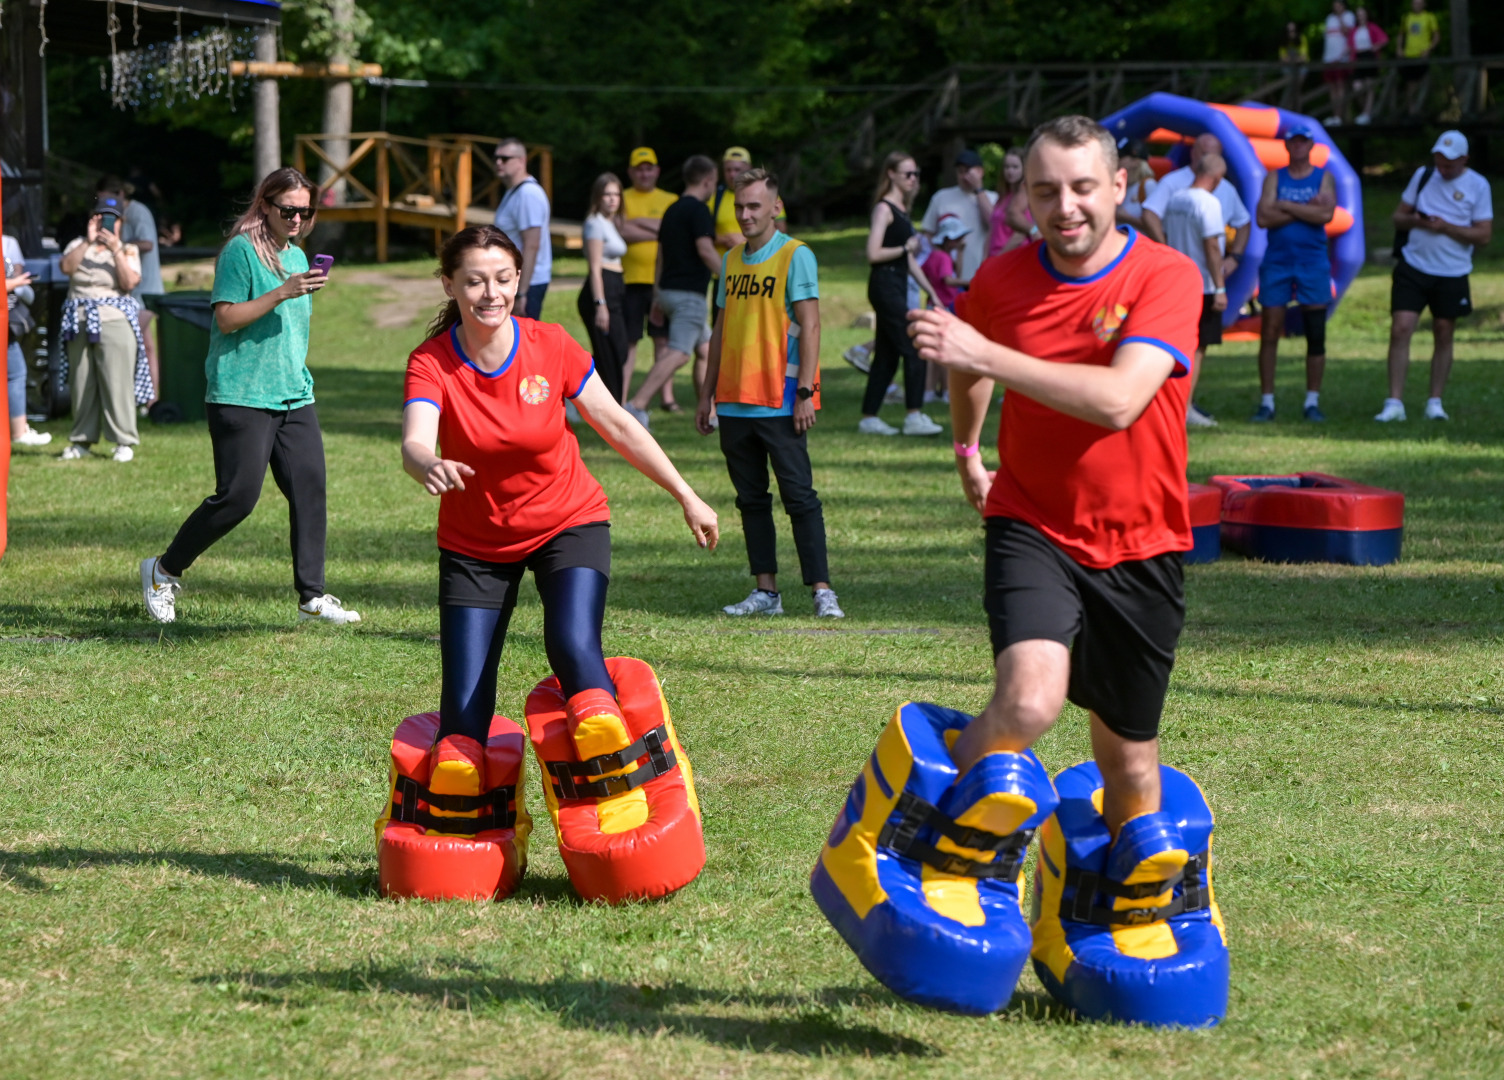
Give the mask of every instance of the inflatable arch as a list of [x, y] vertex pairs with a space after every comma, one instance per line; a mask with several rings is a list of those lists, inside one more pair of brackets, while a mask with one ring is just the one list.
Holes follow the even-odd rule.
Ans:
[[[1220, 139], [1228, 167], [1227, 180], [1234, 185], [1252, 216], [1259, 199], [1266, 172], [1289, 164], [1282, 134], [1299, 124], [1315, 132], [1312, 162], [1331, 171], [1336, 187], [1338, 210], [1327, 230], [1333, 277], [1333, 309], [1363, 265], [1365, 256], [1361, 180], [1321, 124], [1313, 118], [1255, 102], [1233, 105], [1209, 103], [1158, 91], [1138, 101], [1101, 121], [1117, 137], [1143, 139], [1151, 143], [1173, 143], [1168, 160], [1177, 167], [1188, 163], [1188, 145], [1200, 134], [1211, 133]], [[1228, 283], [1228, 305], [1223, 324], [1231, 328], [1238, 320], [1238, 311], [1257, 293], [1258, 271], [1267, 247], [1267, 232], [1254, 224], [1243, 260]]]

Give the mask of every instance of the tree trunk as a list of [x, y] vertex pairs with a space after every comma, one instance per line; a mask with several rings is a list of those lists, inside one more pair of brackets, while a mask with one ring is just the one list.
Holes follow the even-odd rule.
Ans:
[[[331, 42], [327, 61], [332, 64], [348, 64], [353, 61], [355, 50], [353, 31], [355, 12], [354, 0], [326, 0], [330, 17]], [[327, 82], [322, 131], [327, 135], [348, 136], [351, 130], [353, 106], [353, 83], [346, 78]], [[326, 164], [321, 171], [321, 186], [328, 187], [334, 204], [345, 202], [346, 184], [341, 180], [330, 184], [336, 171]], [[342, 168], [349, 156], [350, 145], [348, 137], [330, 139], [324, 143], [325, 152]]]
[[[277, 81], [271, 77], [257, 80], [254, 102], [255, 126], [254, 159], [255, 179], [257, 183], [281, 166], [282, 158], [279, 115], [279, 89]], [[264, 62], [275, 62], [277, 58], [277, 29], [267, 24], [258, 34], [255, 49], [256, 60]]]

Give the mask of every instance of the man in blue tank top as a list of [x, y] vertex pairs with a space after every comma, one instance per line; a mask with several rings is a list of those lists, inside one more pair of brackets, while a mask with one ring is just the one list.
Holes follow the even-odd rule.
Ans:
[[1257, 225], [1268, 230], [1268, 245], [1259, 272], [1262, 315], [1259, 363], [1261, 402], [1251, 420], [1264, 423], [1275, 419], [1274, 385], [1278, 343], [1284, 332], [1286, 306], [1295, 302], [1302, 308], [1307, 344], [1307, 391], [1303, 412], [1305, 420], [1319, 422], [1326, 420], [1318, 405], [1325, 362], [1325, 332], [1327, 309], [1332, 300], [1331, 268], [1325, 226], [1333, 218], [1336, 206], [1335, 181], [1327, 171], [1310, 163], [1314, 135], [1307, 126], [1297, 125], [1284, 135], [1290, 165], [1266, 175], [1256, 213]]

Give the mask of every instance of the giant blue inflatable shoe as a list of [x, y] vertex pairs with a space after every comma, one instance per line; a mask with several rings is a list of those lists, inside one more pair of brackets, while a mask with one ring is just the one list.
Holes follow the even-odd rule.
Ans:
[[1129, 819], [1113, 842], [1102, 816], [1102, 777], [1095, 763], [1085, 762], [1056, 776], [1060, 807], [1043, 827], [1032, 911], [1034, 969], [1048, 992], [1083, 1017], [1160, 1026], [1206, 1027], [1217, 1024], [1226, 1015], [1230, 967], [1222, 919], [1213, 894], [1211, 868], [1213, 816], [1197, 784], [1181, 771], [1161, 765], [1162, 811]]
[[959, 1013], [987, 1014], [1007, 1005], [1030, 951], [1030, 934], [1022, 912], [1023, 860], [1034, 831], [1053, 811], [1058, 801], [1048, 775], [1032, 752], [988, 754], [959, 778], [949, 748], [973, 717], [930, 704], [904, 703], [889, 722], [840, 811], [812, 874], [811, 888], [817, 904], [867, 969], [896, 994], [922, 1004]]

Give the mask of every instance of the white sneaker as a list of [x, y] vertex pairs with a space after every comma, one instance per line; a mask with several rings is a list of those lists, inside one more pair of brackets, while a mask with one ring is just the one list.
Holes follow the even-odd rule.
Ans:
[[328, 594], [315, 598], [299, 606], [299, 621], [317, 619], [336, 625], [346, 625], [360, 622], [361, 618], [358, 612], [345, 609], [339, 599]]
[[1405, 407], [1402, 401], [1395, 399], [1386, 399], [1380, 412], [1374, 418], [1376, 422], [1386, 423], [1399, 421], [1403, 423], [1407, 418]]
[[896, 383], [892, 383], [887, 389], [884, 396], [884, 404], [900, 404], [904, 402], [905, 398], [904, 390], [899, 387]]
[[566, 399], [565, 405], [566, 421], [572, 425], [577, 425], [583, 421], [573, 400]]
[[842, 354], [844, 360], [859, 372], [866, 374], [870, 371], [871, 361], [871, 351], [865, 345], [859, 344], [849, 348]]
[[645, 410], [639, 408], [629, 402], [624, 405], [624, 409], [646, 429], [650, 429], [650, 414]]
[[1428, 399], [1424, 411], [1425, 417], [1430, 420], [1445, 421], [1451, 419], [1445, 411], [1439, 399]]
[[1367, 113], [1363, 113], [1358, 116], [1355, 122], [1359, 125], [1369, 125], [1371, 122], [1371, 116]]
[[723, 607], [723, 613], [732, 616], [744, 616], [757, 614], [774, 615], [782, 615], [781, 596], [777, 593], [769, 593], [760, 589], [754, 589], [744, 601]]
[[1198, 408], [1195, 404], [1191, 403], [1187, 406], [1186, 422], [1187, 428], [1212, 428], [1218, 426], [1215, 419]]
[[923, 412], [907, 414], [903, 423], [902, 434], [906, 436], [932, 436], [943, 433], [943, 427], [935, 422]]
[[839, 607], [838, 598], [833, 589], [815, 589], [812, 594], [814, 603], [814, 613], [816, 617], [844, 618], [844, 611]]
[[69, 443], [71, 444], [62, 451], [58, 458], [63, 461], [69, 461], [80, 460], [90, 456], [90, 450], [86, 445], [78, 443]]
[[16, 446], [28, 446], [37, 447], [49, 444], [52, 439], [52, 434], [38, 431], [29, 427], [24, 433], [12, 440], [12, 444]]
[[133, 448], [127, 445], [117, 445], [114, 450], [111, 456], [112, 460], [117, 463], [127, 463], [133, 460], [134, 455]]
[[152, 618], [160, 623], [172, 623], [175, 619], [175, 599], [181, 588], [180, 579], [158, 570], [159, 557], [147, 557], [140, 562], [140, 575], [145, 605]]
[[862, 418], [858, 426], [859, 433], [870, 435], [889, 436], [894, 436], [898, 434], [898, 429], [886, 423], [878, 417], [873, 416]]

